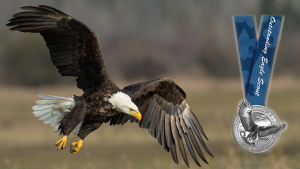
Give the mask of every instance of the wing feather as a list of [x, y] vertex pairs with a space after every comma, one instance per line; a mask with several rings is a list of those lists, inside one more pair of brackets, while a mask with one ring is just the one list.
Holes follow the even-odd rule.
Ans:
[[265, 127], [262, 126], [260, 127], [259, 128], [258, 136], [261, 137], [265, 137], [273, 134], [277, 134], [277, 133], [285, 128], [286, 124], [283, 123], [283, 124], [274, 125]]
[[167, 145], [165, 135], [165, 111], [162, 111], [162, 114], [160, 124], [160, 131], [161, 131], [160, 133], [161, 141], [165, 151], [168, 152], [169, 152], [169, 147]]
[[61, 11], [49, 6], [39, 5], [38, 7], [30, 6], [21, 7], [21, 9], [29, 11], [20, 12], [13, 15], [14, 18], [10, 19], [7, 26], [14, 26], [9, 30], [36, 33], [40, 33], [46, 42], [47, 47], [49, 48], [50, 58], [53, 64], [57, 68], [59, 73], [63, 76], [73, 76], [77, 77], [76, 81], [78, 87], [84, 91], [94, 86], [102, 84], [103, 85], [115, 85], [108, 77], [102, 56], [98, 36], [97, 34], [84, 24]]
[[186, 114], [185, 112], [190, 110], [189, 109], [185, 109], [187, 110], [183, 113], [183, 118], [185, 122], [185, 123], [188, 127], [189, 129], [192, 128], [198, 139], [203, 147], [209, 155], [213, 157], [213, 156], [208, 149], [205, 143], [200, 134], [193, 123]]
[[166, 141], [171, 153], [173, 160], [177, 165], [178, 163], [178, 162], [176, 150], [174, 138], [172, 136], [171, 131], [170, 114], [166, 113], [165, 118], [165, 129]]
[[[188, 150], [196, 164], [200, 166], [199, 162], [194, 151], [194, 148], [203, 161], [208, 164], [208, 163], [203, 154], [199, 145], [201, 144], [202, 146], [209, 155], [213, 157], [202, 138], [201, 133], [207, 140], [207, 138], [199, 122], [185, 100], [186, 96], [183, 90], [171, 80], [167, 78], [158, 78], [153, 80], [135, 84], [125, 87], [122, 91], [129, 94], [131, 96], [132, 100], [138, 107], [142, 115], [142, 119], [139, 123], [140, 128], [147, 128], [150, 134], [157, 139], [158, 143], [162, 145], [165, 151], [170, 152], [175, 163], [178, 163], [178, 161], [175, 142], [177, 143], [182, 157], [187, 166], [189, 165], [183, 142], [184, 138]], [[119, 124], [114, 122], [112, 117], [111, 124]], [[128, 118], [126, 114], [123, 118]], [[197, 144], [199, 140], [200, 144]]]
[[146, 113], [142, 113], [142, 117], [143, 117], [140, 124], [141, 124], [140, 127], [143, 128], [148, 128], [149, 124], [151, 120], [152, 114], [152, 112], [155, 108], [157, 104], [155, 100], [154, 98], [153, 101], [152, 99], [147, 109], [145, 110], [147, 111], [143, 111]]
[[192, 121], [194, 125], [196, 125], [197, 130], [206, 138], [207, 141], [208, 139], [198, 120], [191, 109], [188, 109], [191, 111], [187, 111], [187, 116], [189, 116], [189, 117]]
[[155, 108], [154, 112], [153, 110], [153, 114], [152, 119], [154, 119], [149, 122], [151, 122], [150, 126], [152, 126], [148, 128], [148, 132], [152, 135], [151, 136], [155, 138], [156, 130], [157, 117], [159, 114], [161, 108], [158, 104]]
[[157, 120], [156, 127], [156, 137], [159, 144], [162, 145], [161, 138], [161, 132], [160, 128], [161, 118], [163, 113], [162, 112], [162, 108], [160, 108]]
[[187, 126], [186, 125], [183, 120], [182, 115], [179, 116], [180, 121], [180, 125], [183, 130], [183, 136], [187, 145], [189, 151], [194, 161], [197, 165], [201, 167], [200, 163], [198, 161], [193, 149], [189, 138], [187, 134], [188, 132]]
[[[182, 138], [184, 134], [180, 126], [179, 120], [180, 122], [178, 115], [175, 115], [175, 120], [173, 120], [171, 121], [171, 125], [172, 125], [175, 127], [172, 127], [172, 132], [175, 140], [178, 144], [182, 157], [187, 166], [189, 167], [189, 163], [187, 158], [183, 143]], [[176, 126], [174, 126], [175, 124]]]
[[197, 142], [195, 137], [191, 129], [188, 129], [188, 134], [193, 145], [193, 146], [200, 157], [204, 162], [208, 164], [208, 163], [203, 154], [198, 144], [198, 142]]

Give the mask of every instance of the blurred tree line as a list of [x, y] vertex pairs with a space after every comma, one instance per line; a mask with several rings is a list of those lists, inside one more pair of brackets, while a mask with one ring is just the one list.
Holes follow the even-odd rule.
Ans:
[[300, 70], [298, 53], [300, 41], [299, 23], [300, 2], [296, 0], [287, 1], [277, 0], [270, 0], [266, 1], [256, 0], [249, 1], [231, 0], [227, 1], [217, 0], [206, 1], [202, 0], [192, 0], [188, 1], [180, 0], [90, 0], [83, 1], [76, 0], [4, 0], [5, 2], [0, 7], [0, 84], [36, 86], [45, 84], [68, 83], [73, 82], [75, 78], [61, 78], [56, 69], [50, 62], [48, 51], [41, 35], [8, 31], [6, 24], [13, 14], [21, 11], [20, 6], [45, 4], [59, 9], [83, 22], [98, 33], [104, 57], [109, 75], [113, 78], [121, 78], [125, 80], [142, 79], [149, 79], [161, 76], [175, 76], [180, 75], [203, 78], [203, 77], [220, 78], [240, 78], [239, 63], [234, 28], [231, 15], [242, 14], [256, 15], [257, 29], [260, 24], [260, 16], [264, 14], [275, 14], [286, 15], [280, 43], [277, 49], [276, 68], [273, 76], [278, 76], [287, 74], [299, 77]]

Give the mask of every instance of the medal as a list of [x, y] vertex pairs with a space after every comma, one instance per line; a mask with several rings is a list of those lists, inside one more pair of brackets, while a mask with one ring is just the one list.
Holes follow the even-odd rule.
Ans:
[[254, 153], [261, 153], [270, 150], [276, 143], [279, 137], [280, 132], [286, 127], [286, 124], [280, 122], [276, 114], [270, 109], [265, 106], [265, 102], [274, 56], [282, 22], [282, 16], [278, 15], [264, 15], [263, 17], [259, 40], [256, 40], [255, 27], [253, 16], [249, 15], [236, 15], [234, 18], [239, 52], [245, 95], [246, 100], [242, 101], [239, 105], [239, 109], [233, 124], [233, 135], [238, 144], [246, 151]]

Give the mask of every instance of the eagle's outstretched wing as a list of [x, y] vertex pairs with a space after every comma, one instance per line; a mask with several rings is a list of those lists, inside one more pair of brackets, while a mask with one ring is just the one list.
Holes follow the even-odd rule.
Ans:
[[264, 137], [274, 134], [278, 133], [280, 131], [285, 129], [286, 125], [285, 123], [281, 123], [283, 124], [276, 125], [265, 127], [259, 127], [259, 129], [258, 136], [260, 137]]
[[102, 56], [100, 47], [100, 43], [98, 39], [98, 35], [84, 24], [68, 15], [54, 8], [48, 6], [40, 5], [37, 7], [29, 6], [21, 7], [21, 9], [30, 11], [16, 13], [7, 25], [8, 26], [16, 26], [9, 30], [25, 32], [39, 33], [43, 36], [49, 50], [52, 62], [56, 67], [62, 76], [76, 76], [77, 86], [84, 91], [94, 86], [109, 82], [110, 82], [106, 70]]
[[[180, 87], [171, 80], [167, 78], [158, 78], [153, 80], [135, 84], [126, 87], [121, 91], [128, 94], [132, 97], [132, 101], [137, 105], [142, 115], [142, 118], [139, 124], [140, 128], [146, 128], [153, 137], [157, 138], [158, 142], [162, 145], [167, 152], [171, 151], [172, 157], [175, 163], [178, 163], [175, 142], [178, 144], [182, 157], [188, 167], [189, 166], [182, 138], [185, 140], [188, 149], [193, 159], [198, 166], [200, 166], [193, 149], [192, 144], [202, 160], [207, 163], [207, 162], [196, 140], [197, 138], [207, 153], [213, 157], [202, 138], [201, 134], [208, 140], [196, 117], [186, 102], [186, 94]], [[123, 113], [115, 116], [109, 121], [111, 125], [127, 123], [126, 122], [131, 118]], [[194, 133], [196, 135], [195, 139]]]
[[241, 102], [239, 106], [239, 114], [241, 122], [245, 130], [248, 131], [252, 128], [253, 125], [257, 125], [254, 122], [252, 115], [252, 110], [250, 104], [245, 100]]

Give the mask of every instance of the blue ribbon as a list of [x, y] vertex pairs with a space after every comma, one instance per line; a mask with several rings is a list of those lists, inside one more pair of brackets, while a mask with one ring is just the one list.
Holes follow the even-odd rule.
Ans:
[[235, 22], [238, 45], [243, 79], [245, 94], [245, 96], [250, 105], [265, 105], [265, 100], [269, 82], [271, 70], [277, 42], [280, 30], [282, 19], [282, 15], [264, 15], [263, 17], [259, 39], [259, 41], [256, 40], [255, 27], [254, 20], [253, 16], [249, 15], [235, 15], [234, 18]]

